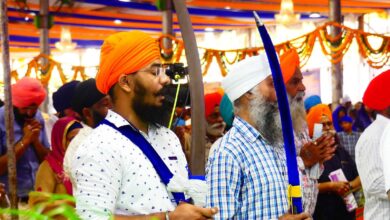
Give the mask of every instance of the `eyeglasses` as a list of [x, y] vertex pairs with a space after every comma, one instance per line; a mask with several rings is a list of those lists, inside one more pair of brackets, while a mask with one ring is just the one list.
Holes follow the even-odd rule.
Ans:
[[329, 121], [327, 122], [322, 122], [323, 127], [329, 127], [333, 126], [333, 123]]
[[167, 66], [160, 64], [155, 64], [150, 67], [144, 70], [139, 71], [142, 72], [147, 72], [153, 74], [156, 78], [159, 77], [164, 77], [168, 76], [166, 74]]

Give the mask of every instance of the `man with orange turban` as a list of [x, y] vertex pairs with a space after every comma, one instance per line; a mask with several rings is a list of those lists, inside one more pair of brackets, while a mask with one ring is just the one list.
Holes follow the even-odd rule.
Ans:
[[[205, 158], [205, 161], [207, 161], [209, 155], [210, 149], [214, 142], [219, 138], [223, 136], [225, 130], [226, 124], [223, 119], [220, 112], [220, 103], [222, 99], [222, 95], [218, 92], [215, 92], [204, 95], [205, 110], [206, 130]], [[191, 135], [185, 135], [185, 144], [184, 149], [185, 147], [186, 156], [189, 158], [191, 139]]]
[[328, 149], [324, 155], [322, 152], [327, 145], [323, 144], [326, 138], [322, 137], [317, 140], [318, 145], [314, 144], [308, 134], [308, 130], [306, 122], [306, 112], [304, 106], [303, 98], [305, 95], [305, 87], [303, 83], [303, 76], [300, 67], [300, 62], [298, 54], [295, 49], [291, 49], [284, 52], [280, 57], [280, 64], [290, 104], [290, 108], [294, 130], [296, 151], [299, 156], [297, 158], [301, 180], [303, 204], [304, 210], [312, 214], [314, 213], [318, 192], [317, 185], [317, 180], [320, 176], [322, 172], [320, 168], [320, 163], [331, 158], [332, 148]]
[[159, 48], [154, 39], [144, 32], [137, 31], [115, 33], [106, 39], [101, 47], [100, 68], [95, 80], [98, 90], [104, 94], [109, 94], [113, 103], [113, 111], [109, 110], [105, 119], [92, 132], [77, 149], [74, 155], [75, 160], [70, 172], [74, 180], [77, 213], [84, 219], [107, 219], [114, 216], [122, 219], [143, 218], [147, 215], [151, 218], [166, 219], [197, 219], [210, 218], [218, 211], [214, 208], [202, 208], [183, 202], [190, 196], [195, 196], [199, 193], [192, 186], [198, 182], [188, 180], [187, 163], [179, 141], [172, 131], [158, 124], [158, 120], [161, 116], [160, 108], [164, 101], [164, 88], [171, 81], [165, 73], [165, 67], [161, 64]]
[[[28, 199], [28, 193], [34, 189], [35, 175], [41, 161], [43, 161], [49, 150], [49, 145], [45, 130], [44, 120], [38, 108], [46, 97], [46, 92], [42, 85], [38, 80], [28, 77], [24, 77], [12, 85], [12, 99], [14, 118], [14, 137], [16, 141], [14, 145], [17, 164], [17, 195], [20, 201], [18, 202], [27, 203]], [[0, 107], [0, 135], [1, 139], [0, 146], [0, 182], [5, 184], [8, 191], [7, 157], [6, 135], [4, 107]]]
[[364, 130], [359, 139], [355, 149], [355, 157], [357, 166], [361, 179], [365, 196], [364, 219], [388, 219], [390, 215], [390, 198], [386, 195], [390, 195], [390, 171], [389, 154], [384, 154], [388, 152], [389, 145], [384, 144], [389, 143], [390, 115], [390, 70], [387, 70], [375, 77], [369, 84], [363, 96], [363, 102], [365, 106], [373, 110], [377, 113], [375, 121]]
[[[319, 192], [316, 207], [313, 215], [314, 219], [341, 219], [352, 220], [356, 218], [355, 211], [349, 207], [353, 204], [346, 205], [343, 199], [345, 196], [360, 189], [361, 185], [359, 175], [357, 171], [355, 162], [342, 145], [342, 143], [338, 142], [335, 148], [334, 155], [331, 159], [323, 162], [324, 168], [322, 175], [318, 178], [318, 188]], [[328, 105], [322, 104], [318, 104], [310, 109], [307, 118], [310, 136], [316, 135], [314, 129], [315, 125], [320, 123], [322, 130], [317, 131], [320, 133], [332, 137], [336, 136], [336, 132], [332, 122], [332, 113]], [[343, 180], [335, 181], [330, 179], [330, 174], [337, 170], [341, 170], [347, 181], [341, 181]], [[324, 143], [330, 145], [332, 143]], [[355, 209], [357, 206], [355, 202]], [[318, 143], [319, 145], [323, 143]]]

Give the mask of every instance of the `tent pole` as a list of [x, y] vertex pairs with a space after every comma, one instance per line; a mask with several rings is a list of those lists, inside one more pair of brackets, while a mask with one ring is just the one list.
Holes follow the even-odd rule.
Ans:
[[[4, 78], [4, 94], [5, 98], [4, 103], [5, 111], [4, 115], [5, 119], [6, 134], [7, 156], [7, 161], [8, 171], [10, 200], [12, 209], [18, 209], [18, 201], [16, 192], [17, 188], [16, 167], [16, 162], [14, 144], [14, 118], [12, 102], [11, 89], [10, 61], [9, 50], [9, 45], [8, 22], [6, 0], [1, 0], [0, 4], [1, 34], [1, 48]], [[14, 219], [19, 219], [16, 215], [11, 218]]]

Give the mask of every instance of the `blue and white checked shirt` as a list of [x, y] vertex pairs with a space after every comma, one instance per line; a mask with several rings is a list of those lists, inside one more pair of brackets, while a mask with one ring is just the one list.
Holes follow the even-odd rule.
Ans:
[[208, 207], [219, 207], [219, 212], [214, 219], [276, 219], [284, 214], [288, 212], [287, 190], [288, 180], [287, 182], [286, 160], [283, 148], [277, 147], [273, 147], [263, 139], [258, 131], [242, 119], [238, 117], [235, 117], [231, 130], [223, 136], [222, 140], [213, 157], [209, 159], [206, 177], [208, 188], [206, 203]]
[[360, 137], [361, 133], [359, 132], [351, 131], [353, 132], [349, 133], [342, 131], [343, 132], [338, 132], [337, 135], [339, 139], [341, 144], [344, 148], [347, 151], [354, 161], [355, 161], [355, 148], [358, 141]]

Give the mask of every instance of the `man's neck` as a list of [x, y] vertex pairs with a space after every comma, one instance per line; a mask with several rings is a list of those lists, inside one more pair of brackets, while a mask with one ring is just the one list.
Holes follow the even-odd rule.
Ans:
[[212, 143], [214, 143], [219, 137], [214, 136], [206, 134], [207, 140], [211, 142]]
[[124, 118], [135, 127], [141, 131], [147, 134], [148, 132], [148, 127], [149, 123], [144, 121], [139, 117], [137, 115], [132, 109], [126, 108], [119, 106], [114, 106], [113, 111], [120, 115]]
[[352, 132], [352, 130], [343, 131], [346, 133], [349, 134], [353, 133]]
[[237, 115], [238, 116], [241, 118], [253, 127], [257, 129], [258, 131], [258, 128], [257, 128], [255, 123], [254, 122], [251, 118], [248, 110], [243, 108], [243, 109], [240, 110]]

